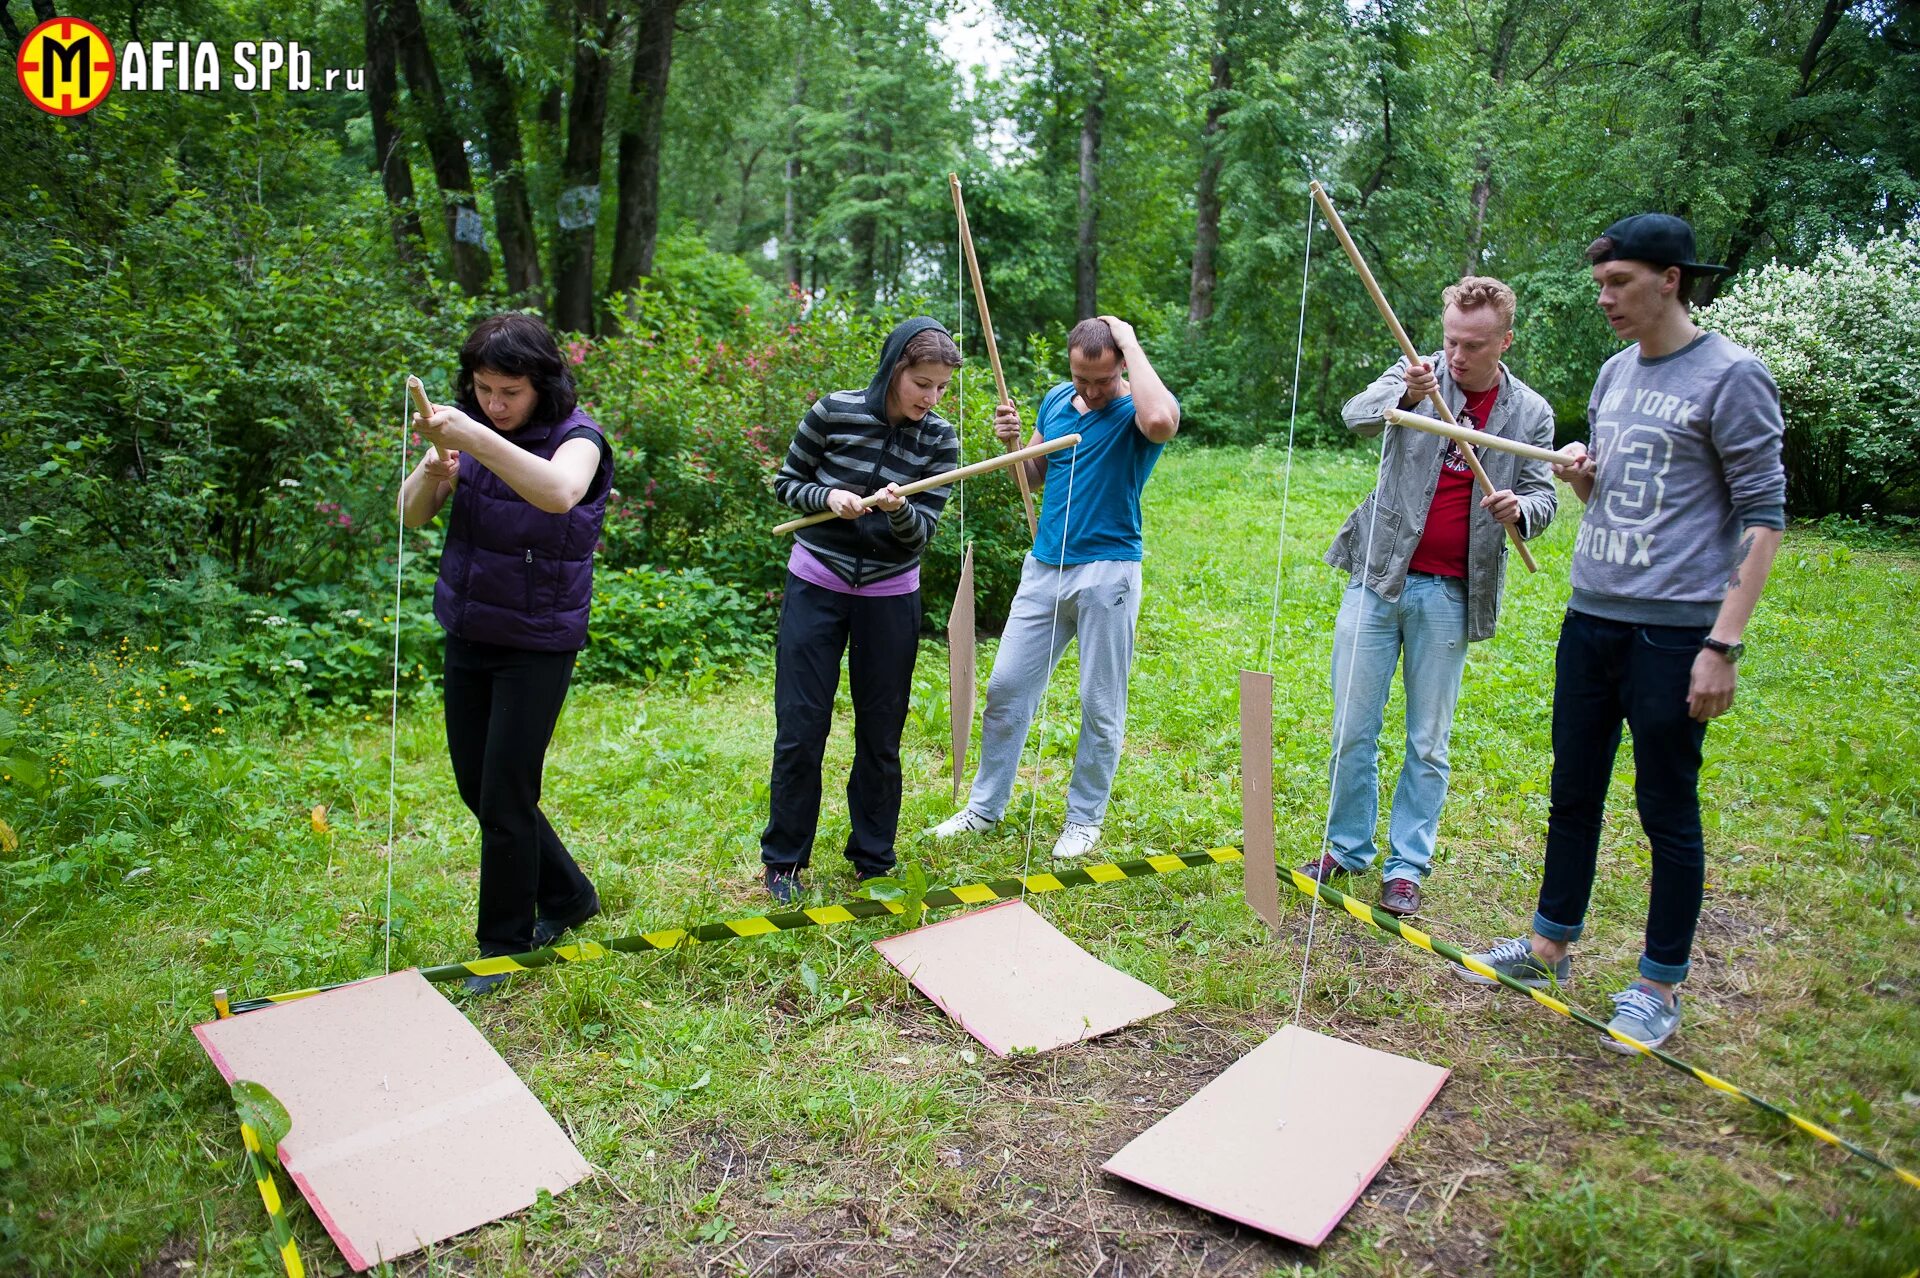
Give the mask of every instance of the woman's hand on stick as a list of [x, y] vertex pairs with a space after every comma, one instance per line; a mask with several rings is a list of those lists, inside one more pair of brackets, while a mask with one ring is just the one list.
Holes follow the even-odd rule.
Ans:
[[427, 454], [422, 467], [424, 475], [431, 480], [451, 483], [458, 479], [460, 454], [458, 449], [442, 450], [437, 447], [433, 451]]
[[831, 512], [842, 519], [856, 519], [868, 512], [867, 508], [858, 494], [846, 489], [833, 489], [828, 496], [828, 507]]

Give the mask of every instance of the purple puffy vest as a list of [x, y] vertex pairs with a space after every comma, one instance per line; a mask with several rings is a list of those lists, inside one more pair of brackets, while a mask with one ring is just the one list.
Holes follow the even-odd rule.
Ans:
[[[447, 633], [463, 639], [536, 651], [577, 651], [586, 645], [592, 590], [592, 559], [599, 540], [612, 477], [611, 461], [603, 449], [598, 470], [583, 499], [566, 514], [549, 514], [527, 502], [471, 455], [463, 452], [435, 589], [434, 613]], [[584, 425], [600, 435], [600, 428], [577, 408], [566, 420], [546, 428], [527, 425], [502, 438], [544, 459], [550, 459], [571, 430]]]

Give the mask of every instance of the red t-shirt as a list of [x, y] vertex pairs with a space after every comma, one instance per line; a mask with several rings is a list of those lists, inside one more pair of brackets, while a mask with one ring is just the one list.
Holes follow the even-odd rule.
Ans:
[[[1450, 441], [1441, 461], [1439, 477], [1422, 537], [1409, 564], [1409, 571], [1461, 578], [1467, 575], [1469, 520], [1474, 499], [1474, 476], [1457, 444]], [[1484, 391], [1464, 393], [1465, 403], [1460, 416], [1461, 424], [1484, 431], [1499, 390], [1498, 383]]]

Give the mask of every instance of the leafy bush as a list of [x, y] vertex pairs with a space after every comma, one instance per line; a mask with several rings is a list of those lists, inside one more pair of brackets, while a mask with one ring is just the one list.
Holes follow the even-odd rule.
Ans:
[[1803, 518], [1891, 503], [1910, 510], [1920, 507], [1920, 487], [1913, 482], [1912, 460], [1920, 450], [1920, 337], [1920, 225], [1920, 221], [1858, 247], [1836, 239], [1806, 269], [1771, 265], [1734, 285], [1718, 302], [1698, 315], [1699, 322], [1750, 349], [1766, 362], [1781, 390], [1790, 512]]
[[[596, 342], [572, 341], [583, 406], [606, 429], [616, 451], [616, 492], [607, 515], [604, 563], [612, 568], [698, 567], [715, 581], [737, 587], [759, 607], [770, 609], [779, 597], [790, 542], [769, 532], [793, 513], [773, 500], [771, 484], [800, 418], [812, 401], [824, 392], [867, 385], [885, 337], [900, 315], [839, 312], [819, 305], [803, 320], [792, 297], [779, 302], [770, 318], [744, 309], [721, 337], [710, 336], [711, 311], [647, 302], [644, 312], [655, 325]], [[968, 537], [974, 541], [983, 619], [1005, 616], [1026, 546], [1017, 490], [1009, 478], [994, 475], [970, 485], [966, 505]], [[942, 618], [957, 579], [959, 559], [958, 505], [953, 502], [928, 555], [924, 577], [930, 621]], [[973, 461], [1000, 451], [991, 429], [993, 381], [986, 369], [967, 369], [962, 458]], [[957, 380], [940, 412], [957, 420], [961, 398]]]
[[669, 672], [739, 664], [768, 646], [762, 611], [753, 600], [733, 586], [719, 584], [699, 568], [668, 573], [638, 568], [597, 572], [594, 604], [589, 628], [590, 646], [581, 654], [578, 676], [592, 681], [653, 680]]

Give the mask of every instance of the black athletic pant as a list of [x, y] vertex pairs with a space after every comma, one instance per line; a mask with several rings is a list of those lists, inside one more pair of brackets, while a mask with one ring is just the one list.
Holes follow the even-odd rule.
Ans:
[[902, 791], [899, 745], [909, 706], [921, 615], [920, 592], [891, 597], [855, 597], [812, 585], [788, 573], [778, 634], [775, 696], [777, 729], [770, 784], [770, 815], [762, 837], [762, 859], [769, 868], [789, 872], [809, 865], [821, 800], [823, 755], [828, 737], [843, 653], [847, 651], [853, 705], [855, 754], [846, 791], [852, 826], [844, 853], [862, 877], [890, 872], [895, 864], [894, 846]]
[[1553, 758], [1545, 868], [1533, 929], [1547, 939], [1571, 942], [1581, 935], [1594, 881], [1605, 801], [1624, 724], [1632, 731], [1637, 807], [1652, 853], [1651, 892], [1640, 973], [1651, 981], [1676, 982], [1685, 979], [1703, 894], [1705, 861], [1697, 784], [1707, 724], [1690, 718], [1687, 704], [1692, 668], [1709, 628], [1629, 624], [1571, 611], [1565, 615], [1557, 649], [1552, 728]]
[[530, 951], [535, 917], [567, 918], [585, 908], [595, 892], [539, 808], [544, 757], [567, 692], [577, 653], [531, 651], [446, 637], [443, 698], [448, 748], [460, 796], [481, 824], [481, 863], [477, 939], [482, 956]]

